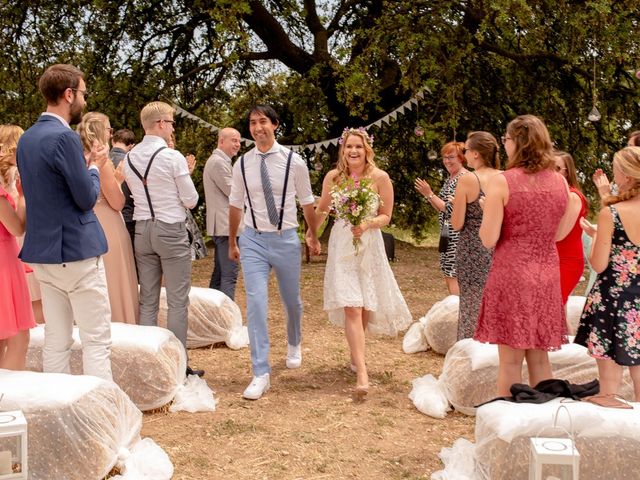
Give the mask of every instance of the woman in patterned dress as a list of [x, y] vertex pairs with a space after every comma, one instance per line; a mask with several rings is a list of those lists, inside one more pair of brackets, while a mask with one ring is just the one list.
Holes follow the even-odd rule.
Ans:
[[456, 188], [450, 225], [459, 233], [456, 261], [456, 268], [460, 290], [460, 297], [457, 339], [472, 338], [475, 331], [484, 285], [490, 268], [493, 250], [484, 247], [479, 236], [479, 232], [483, 212], [480, 202], [491, 178], [501, 172], [500, 167], [499, 145], [494, 136], [487, 132], [469, 132], [465, 145], [464, 153], [468, 166], [473, 168], [471, 174], [461, 177]]
[[603, 201], [605, 206], [599, 213], [597, 229], [584, 219], [581, 223], [586, 233], [594, 238], [589, 260], [598, 277], [588, 296], [581, 319], [575, 342], [587, 347], [591, 356], [596, 358], [599, 373], [600, 391], [596, 403], [604, 406], [617, 407], [625, 406], [616, 399], [622, 376], [623, 366], [628, 366], [634, 386], [635, 402], [640, 400], [640, 219], [637, 214], [640, 209], [640, 147], [626, 147], [614, 155], [613, 166], [614, 179], [620, 194], [607, 196]]
[[459, 233], [451, 228], [450, 222], [453, 206], [452, 202], [459, 178], [468, 171], [464, 168], [465, 158], [463, 153], [464, 143], [452, 141], [442, 147], [441, 153], [443, 157], [443, 163], [449, 175], [437, 196], [429, 184], [423, 179], [417, 178], [415, 182], [415, 189], [424, 196], [430, 204], [439, 211], [439, 222], [441, 234], [448, 234], [448, 242], [444, 251], [440, 251], [440, 267], [444, 275], [449, 294], [454, 295], [459, 295], [459, 289], [456, 268], [456, 253]]

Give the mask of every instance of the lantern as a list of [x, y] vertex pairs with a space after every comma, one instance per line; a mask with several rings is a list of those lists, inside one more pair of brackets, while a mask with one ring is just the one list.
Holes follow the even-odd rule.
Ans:
[[[529, 480], [547, 480], [551, 478], [562, 480], [578, 480], [579, 468], [579, 453], [575, 447], [573, 440], [569, 438], [555, 438], [534, 437], [530, 438], [531, 444], [529, 474]], [[554, 477], [550, 476], [548, 470], [548, 465], [554, 465]]]
[[27, 480], [28, 467], [27, 460], [27, 423], [22, 411], [7, 411], [5, 412], [0, 412], [0, 480], [19, 479]]

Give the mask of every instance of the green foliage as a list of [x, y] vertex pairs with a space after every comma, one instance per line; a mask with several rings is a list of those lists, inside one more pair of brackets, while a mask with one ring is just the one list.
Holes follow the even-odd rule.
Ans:
[[[520, 113], [534, 113], [544, 118], [558, 147], [572, 153], [585, 179], [598, 167], [608, 167], [612, 153], [624, 145], [628, 129], [639, 126], [640, 92], [635, 72], [640, 68], [637, 34], [640, 5], [636, 0], [526, 0], [368, 0], [346, 1], [169, 0], [160, 7], [153, 0], [78, 0], [18, 2], [0, 0], [0, 39], [5, 47], [0, 54], [0, 109], [4, 122], [30, 126], [44, 106], [35, 84], [46, 66], [55, 62], [72, 62], [85, 71], [90, 92], [89, 109], [108, 113], [115, 128], [129, 127], [141, 137], [138, 117], [140, 108], [151, 99], [169, 99], [216, 125], [232, 125], [248, 136], [243, 116], [249, 106], [258, 101], [272, 103], [282, 116], [281, 143], [310, 143], [338, 136], [344, 127], [370, 124], [399, 105], [426, 85], [432, 90], [415, 110], [375, 132], [377, 161], [388, 171], [394, 183], [396, 198], [393, 222], [419, 236], [435, 214], [412, 189], [417, 175], [438, 184], [445, 177], [439, 160], [427, 161], [425, 153], [452, 139], [463, 140], [470, 130], [486, 130], [501, 136], [508, 121]], [[178, 123], [178, 148], [196, 155], [199, 161], [196, 179], [215, 144], [215, 135], [184, 119]], [[323, 175], [335, 164], [335, 148], [309, 157], [317, 192]], [[586, 120], [595, 100], [603, 118], [595, 124]], [[425, 130], [420, 138], [412, 133], [418, 124]]]

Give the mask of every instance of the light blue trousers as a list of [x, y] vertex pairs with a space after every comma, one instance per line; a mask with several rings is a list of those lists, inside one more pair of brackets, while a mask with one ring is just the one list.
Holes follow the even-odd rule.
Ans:
[[288, 344], [296, 346], [300, 344], [301, 338], [302, 303], [300, 293], [301, 251], [301, 245], [295, 228], [278, 232], [259, 232], [247, 227], [239, 238], [240, 258], [243, 272], [246, 294], [247, 321], [250, 341], [253, 376], [259, 376], [270, 372], [269, 357], [268, 306], [268, 284], [271, 267], [275, 271], [281, 298], [286, 308]]

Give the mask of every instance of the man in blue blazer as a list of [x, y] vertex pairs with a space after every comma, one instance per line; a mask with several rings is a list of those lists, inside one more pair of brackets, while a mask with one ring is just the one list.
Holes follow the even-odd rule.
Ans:
[[71, 352], [73, 322], [77, 323], [83, 348], [83, 373], [111, 380], [110, 350], [111, 346], [110, 324], [111, 316], [102, 256], [107, 250], [107, 242], [103, 231], [93, 211], [100, 189], [100, 169], [108, 160], [108, 147], [95, 145], [86, 161], [79, 136], [68, 125], [80, 122], [86, 102], [87, 92], [82, 72], [73, 66], [58, 64], [49, 67], [39, 80], [39, 88], [47, 103], [47, 108], [34, 125], [23, 134], [17, 146], [17, 162], [26, 202], [27, 221], [25, 241], [19, 258], [32, 265], [41, 287], [43, 308], [46, 319], [43, 355], [43, 371], [48, 372], [70, 373], [69, 361]]

